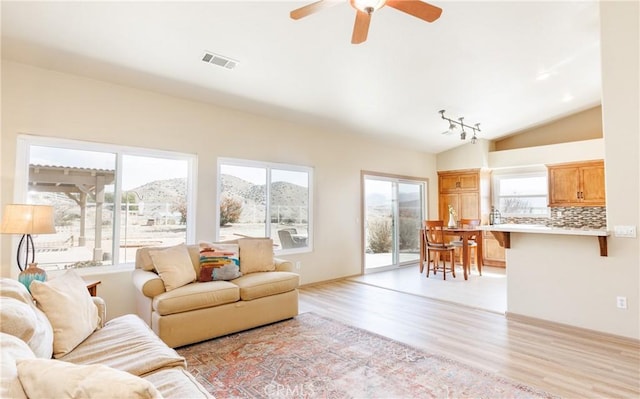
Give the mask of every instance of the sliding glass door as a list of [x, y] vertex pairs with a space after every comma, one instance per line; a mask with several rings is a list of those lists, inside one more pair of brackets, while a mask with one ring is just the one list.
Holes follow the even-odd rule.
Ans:
[[363, 223], [364, 249], [363, 259], [365, 273], [373, 271], [387, 270], [404, 265], [419, 262], [419, 231], [421, 223], [424, 218], [426, 181], [416, 180], [408, 178], [385, 175], [363, 174]]

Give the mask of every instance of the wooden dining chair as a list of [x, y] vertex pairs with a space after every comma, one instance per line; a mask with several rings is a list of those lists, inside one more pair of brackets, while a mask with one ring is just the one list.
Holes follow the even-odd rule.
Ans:
[[[469, 238], [467, 243], [468, 249], [467, 253], [469, 258], [466, 263], [470, 266], [473, 262], [476, 266], [476, 270], [478, 270], [478, 265], [476, 260], [477, 254], [477, 240], [483, 238], [481, 237], [473, 236]], [[481, 221], [478, 219], [460, 219], [460, 227], [465, 228], [476, 228], [480, 225]], [[465, 264], [462, 258], [463, 255], [462, 240], [457, 241], [452, 241], [451, 244], [455, 246], [458, 251], [459, 261], [461, 264]]]
[[[433, 264], [433, 270], [434, 276], [440, 269], [443, 273], [443, 279], [446, 280], [446, 275], [449, 271], [455, 279], [455, 246], [445, 243], [443, 230], [444, 226], [443, 220], [424, 220], [423, 239], [425, 240], [424, 244], [426, 251], [427, 271], [426, 275], [428, 278]], [[450, 266], [447, 270], [447, 254]], [[440, 264], [441, 255], [445, 255], [442, 258], [442, 268]]]

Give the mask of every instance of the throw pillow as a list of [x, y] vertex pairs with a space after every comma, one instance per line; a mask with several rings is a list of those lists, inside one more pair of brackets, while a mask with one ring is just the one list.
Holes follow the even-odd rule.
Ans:
[[63, 356], [72, 350], [83, 341], [99, 326], [100, 320], [97, 308], [87, 290], [85, 281], [73, 270], [69, 270], [62, 275], [46, 282], [35, 281], [31, 283], [30, 289], [38, 307], [44, 312], [53, 329], [53, 357], [58, 358]]
[[0, 278], [0, 296], [5, 297], [10, 297], [25, 303], [28, 304], [33, 304], [33, 299], [31, 295], [24, 285], [18, 281], [13, 279], [7, 278]]
[[46, 359], [25, 359], [17, 361], [18, 377], [28, 397], [33, 398], [93, 398], [98, 399], [103, 398], [107, 399], [114, 398], [145, 398], [154, 399], [162, 397], [155, 387], [149, 382], [141, 378], [120, 370], [115, 369], [102, 365], [78, 365], [58, 360]]
[[0, 331], [17, 337], [26, 342], [36, 355], [43, 358], [51, 358], [53, 349], [53, 333], [51, 325], [45, 315], [32, 303], [25, 303], [11, 297], [0, 297]]
[[241, 276], [239, 265], [239, 248], [237, 244], [200, 243], [200, 272], [199, 281], [226, 280], [231, 280]]
[[149, 254], [153, 262], [154, 266], [165, 286], [165, 291], [170, 291], [188, 284], [196, 280], [196, 274], [186, 245], [182, 244], [177, 246], [156, 250], [150, 250]]
[[10, 334], [19, 338], [26, 343], [31, 340], [35, 332], [37, 322], [35, 314], [29, 305], [13, 298], [9, 297], [0, 297], [0, 332]]
[[243, 275], [255, 272], [270, 271], [275, 271], [275, 266], [273, 252], [273, 240], [269, 238], [243, 238], [238, 241], [240, 252], [240, 270]]
[[35, 358], [34, 354], [24, 341], [12, 335], [4, 333], [0, 333], [0, 398], [25, 399], [27, 398], [19, 379], [16, 361], [20, 359], [30, 359]]
[[239, 269], [238, 265], [231, 263], [233, 264], [228, 264], [221, 267], [217, 267], [213, 268], [212, 273], [212, 278], [215, 282], [215, 280], [222, 280], [226, 281], [231, 280], [238, 278], [242, 276], [242, 274]]

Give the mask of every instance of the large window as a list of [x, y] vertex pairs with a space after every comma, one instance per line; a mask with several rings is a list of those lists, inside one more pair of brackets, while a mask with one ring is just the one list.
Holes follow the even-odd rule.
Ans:
[[311, 249], [312, 181], [312, 169], [307, 167], [231, 159], [220, 159], [218, 165], [219, 186], [218, 193], [219, 204], [218, 211], [218, 240], [228, 240], [243, 237], [271, 237], [278, 251], [293, 252], [306, 251]]
[[18, 141], [20, 172], [25, 176], [18, 176], [17, 181], [24, 184], [24, 198], [17, 201], [54, 206], [56, 233], [34, 237], [36, 260], [42, 268], [50, 270], [100, 266], [134, 262], [136, 249], [143, 246], [165, 246], [194, 241], [193, 224], [190, 219], [194, 192], [192, 175], [195, 167], [195, 155], [66, 140], [49, 139], [22, 135]]
[[547, 174], [546, 169], [531, 169], [533, 170], [505, 171], [494, 171], [493, 179], [494, 199], [494, 206], [501, 212], [502, 216], [521, 217], [548, 217], [548, 191]]

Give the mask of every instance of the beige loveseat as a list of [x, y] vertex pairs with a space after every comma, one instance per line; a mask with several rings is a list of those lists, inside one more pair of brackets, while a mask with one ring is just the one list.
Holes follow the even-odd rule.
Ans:
[[[185, 359], [161, 341], [138, 316], [132, 315], [117, 317], [105, 323], [105, 305], [103, 299], [90, 297], [83, 280], [71, 271], [46, 283], [59, 289], [55, 295], [50, 295], [41, 285], [37, 293], [31, 283], [32, 296], [19, 281], [6, 278], [0, 279], [0, 322], [1, 370], [0, 398], [44, 398], [81, 397], [104, 398], [118, 397], [141, 398], [213, 398], [186, 370]], [[70, 339], [67, 335], [77, 329], [85, 329], [83, 334]], [[83, 327], [88, 320], [91, 324], [88, 330]]]
[[299, 275], [292, 272], [293, 266], [289, 261], [274, 259], [272, 241], [268, 239], [240, 239], [236, 241], [209, 245], [237, 245], [239, 254], [239, 268], [243, 276], [227, 281], [216, 281], [200, 282], [200, 252], [204, 244], [186, 246], [193, 270], [191, 276], [182, 281], [189, 281], [183, 285], [172, 283], [171, 290], [165, 285], [169, 281], [157, 270], [156, 263], [163, 260], [162, 249], [146, 247], [138, 249], [136, 256], [136, 268], [133, 273], [133, 279], [136, 290], [137, 313], [166, 344], [174, 348], [294, 317], [298, 314], [298, 297]]

